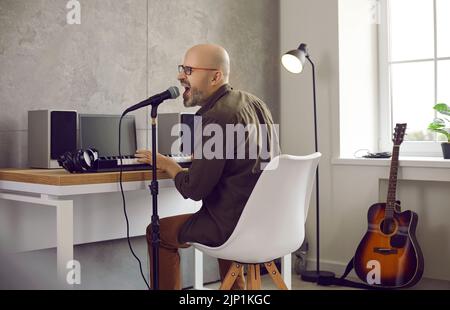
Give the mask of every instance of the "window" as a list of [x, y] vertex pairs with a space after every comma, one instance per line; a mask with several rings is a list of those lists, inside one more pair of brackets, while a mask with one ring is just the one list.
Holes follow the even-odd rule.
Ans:
[[441, 156], [440, 141], [445, 141], [443, 136], [427, 130], [428, 125], [436, 116], [432, 108], [435, 103], [442, 102], [450, 104], [450, 0], [380, 0], [381, 16], [379, 32], [380, 96], [381, 101], [380, 110], [380, 148], [387, 151], [392, 147], [391, 136], [396, 123], [407, 123], [407, 134], [401, 149], [402, 155], [419, 156]]

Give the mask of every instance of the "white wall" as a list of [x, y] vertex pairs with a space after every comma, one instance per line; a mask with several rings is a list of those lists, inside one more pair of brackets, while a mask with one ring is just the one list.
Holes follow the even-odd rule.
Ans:
[[[324, 155], [320, 163], [320, 183], [321, 265], [323, 269], [330, 269], [341, 273], [354, 252], [366, 229], [366, 214], [370, 205], [380, 200], [385, 200], [386, 182], [389, 172], [389, 165], [375, 165], [343, 164], [331, 159], [339, 156], [340, 127], [339, 118], [340, 105], [347, 103], [340, 100], [340, 77], [347, 78], [343, 86], [344, 95], [357, 83], [351, 82], [353, 69], [347, 73], [338, 71], [346, 69], [339, 64], [339, 20], [338, 0], [281, 0], [280, 12], [281, 16], [281, 52], [296, 48], [301, 41], [309, 45], [311, 56], [317, 65], [317, 91], [319, 122], [319, 149]], [[403, 208], [415, 211], [420, 215], [417, 236], [425, 257], [425, 277], [450, 280], [449, 254], [450, 226], [447, 221], [450, 217], [450, 182], [441, 182], [419, 181], [424, 176], [430, 180], [436, 179], [448, 180], [448, 168], [436, 168], [402, 167], [399, 174], [398, 197], [403, 203]], [[313, 141], [311, 73], [309, 64], [301, 75], [292, 75], [281, 69], [281, 137], [283, 153], [304, 154], [313, 152]], [[309, 258], [315, 260], [315, 205], [313, 199], [307, 222], [307, 236], [310, 242]], [[375, 69], [370, 65], [364, 65], [365, 59], [361, 58], [361, 65], [357, 71], [365, 79]], [[367, 94], [361, 104], [370, 108], [369, 113], [376, 108], [369, 105], [374, 101]], [[344, 118], [345, 122], [357, 126], [359, 116], [356, 112], [353, 119]], [[364, 48], [370, 46], [369, 41], [364, 41]], [[343, 22], [348, 28], [350, 20]], [[372, 123], [370, 131], [376, 130]], [[366, 31], [372, 31], [370, 27], [366, 27]], [[362, 145], [366, 145], [367, 141], [361, 141]], [[310, 268], [315, 267], [311, 261]], [[348, 135], [348, 131], [341, 134]]]
[[[320, 212], [323, 236], [328, 229], [327, 222], [332, 198], [329, 194], [332, 188], [331, 161], [332, 148], [339, 146], [339, 141], [331, 138], [339, 135], [333, 135], [332, 129], [338, 130], [338, 124], [331, 117], [332, 111], [338, 111], [339, 93], [338, 76], [339, 72], [338, 53], [337, 1], [321, 0], [312, 1], [302, 0], [282, 0], [280, 10], [281, 31], [280, 38], [281, 51], [284, 52], [298, 47], [299, 43], [303, 42], [308, 44], [311, 57], [316, 65], [317, 102], [319, 151], [323, 154], [319, 165], [320, 175], [320, 206], [322, 211]], [[313, 104], [311, 66], [307, 65], [301, 75], [294, 75], [281, 68], [281, 134], [282, 152], [290, 154], [300, 155], [314, 152]], [[310, 256], [315, 252], [315, 222], [315, 195], [312, 195], [307, 224], [307, 237], [310, 241]], [[322, 252], [327, 246], [325, 236], [321, 238], [322, 243]]]
[[[312, 1], [300, 0], [280, 0], [280, 39], [281, 53], [297, 48], [303, 42], [308, 44], [311, 58], [316, 65], [317, 99], [318, 131], [319, 150], [323, 155], [319, 165], [320, 175], [321, 207], [322, 227], [321, 231], [325, 233], [328, 220], [328, 214], [327, 210], [330, 206], [332, 197], [328, 194], [332, 189], [331, 164], [331, 157], [333, 144], [338, 145], [339, 141], [331, 140], [333, 127], [338, 131], [338, 126], [331, 117], [331, 110], [337, 110], [339, 94], [338, 75], [338, 44], [337, 13], [337, 2], [326, 0]], [[282, 151], [287, 154], [302, 155], [314, 152], [314, 136], [312, 78], [311, 66], [307, 65], [301, 75], [296, 75], [289, 73], [280, 66], [281, 74], [281, 108], [281, 135]], [[312, 241], [315, 237], [315, 195], [312, 196], [307, 223], [307, 237]], [[310, 242], [310, 255], [315, 252], [315, 242]], [[323, 245], [320, 249], [324, 250], [326, 239], [322, 238]], [[329, 26], [334, 24], [334, 28]]]
[[340, 111], [340, 151], [341, 157], [352, 157], [354, 153], [360, 149], [367, 149], [372, 152], [378, 150], [377, 143], [378, 95], [377, 24], [371, 20], [370, 0], [339, 0], [339, 59]]

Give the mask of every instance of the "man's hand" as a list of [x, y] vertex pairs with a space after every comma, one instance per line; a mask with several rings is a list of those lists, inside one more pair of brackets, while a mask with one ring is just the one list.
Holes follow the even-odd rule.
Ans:
[[[176, 174], [181, 171], [182, 171], [182, 169], [180, 165], [170, 158], [165, 156], [158, 153], [156, 155], [156, 161], [157, 169], [163, 170], [169, 174], [171, 178], [175, 178]], [[147, 150], [137, 150], [135, 156], [139, 160], [137, 161], [141, 163], [152, 164], [152, 155], [151, 151]]]

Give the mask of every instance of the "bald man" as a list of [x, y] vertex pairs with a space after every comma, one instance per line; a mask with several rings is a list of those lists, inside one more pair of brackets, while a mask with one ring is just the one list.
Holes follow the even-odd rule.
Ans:
[[[157, 166], [168, 173], [173, 178], [177, 189], [185, 199], [189, 198], [198, 201], [202, 200], [202, 206], [197, 213], [164, 218], [160, 220], [160, 257], [159, 284], [161, 289], [181, 289], [180, 260], [178, 249], [189, 247], [189, 241], [217, 247], [224, 243], [232, 233], [247, 201], [261, 173], [261, 169], [255, 169], [261, 158], [250, 158], [247, 151], [245, 159], [229, 158], [225, 156], [211, 159], [202, 158], [194, 158], [189, 170], [185, 171], [170, 158], [157, 153]], [[230, 59], [225, 49], [218, 45], [204, 44], [194, 46], [187, 51], [182, 65], [177, 66], [179, 73], [177, 78], [184, 88], [183, 102], [186, 107], [200, 106], [196, 116], [200, 116], [203, 128], [210, 124], [220, 126], [225, 134], [227, 124], [258, 125], [264, 124], [273, 125], [271, 113], [260, 99], [248, 93], [234, 89], [228, 84], [230, 71]], [[151, 163], [151, 151], [139, 150], [136, 155], [141, 163]], [[231, 265], [231, 261], [219, 260], [219, 268], [222, 281]], [[151, 224], [147, 228], [148, 251], [152, 258], [152, 247]], [[232, 289], [245, 289], [242, 274], [234, 284]], [[212, 136], [203, 136], [201, 145], [204, 146]], [[238, 145], [237, 140], [231, 153], [237, 154]], [[245, 139], [246, 150], [249, 150], [249, 139]]]

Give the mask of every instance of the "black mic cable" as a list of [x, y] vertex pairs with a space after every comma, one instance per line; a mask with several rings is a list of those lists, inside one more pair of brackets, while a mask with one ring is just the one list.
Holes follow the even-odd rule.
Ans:
[[123, 204], [123, 208], [124, 214], [126, 220], [127, 238], [129, 248], [132, 254], [138, 262], [141, 275], [148, 289], [150, 290], [150, 287], [146, 278], [143, 272], [142, 265], [142, 264], [139, 258], [135, 253], [132, 247], [129, 234], [129, 222], [126, 209], [126, 204], [122, 181], [123, 167], [123, 163], [121, 153], [121, 124], [122, 120], [125, 115], [125, 113], [120, 117], [119, 126], [119, 137], [118, 142], [120, 165], [120, 172], [119, 181], [121, 192]]
[[129, 235], [129, 222], [126, 209], [126, 204], [122, 181], [123, 169], [123, 163], [121, 153], [121, 123], [123, 118], [126, 114], [130, 112], [141, 108], [149, 105], [153, 105], [157, 106], [164, 101], [168, 99], [173, 99], [177, 98], [180, 94], [178, 88], [173, 86], [167, 90], [159, 94], [153, 96], [131, 107], [124, 111], [120, 118], [119, 123], [119, 134], [118, 145], [119, 151], [120, 169], [119, 182], [122, 196], [124, 216], [125, 216], [127, 229], [127, 239], [130, 250], [132, 254], [138, 262], [141, 275], [148, 289], [150, 289], [150, 287], [142, 269], [142, 264], [139, 258], [135, 253], [132, 247]]

